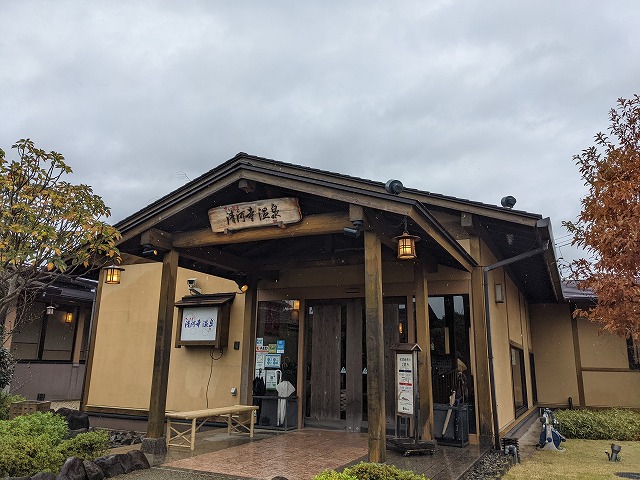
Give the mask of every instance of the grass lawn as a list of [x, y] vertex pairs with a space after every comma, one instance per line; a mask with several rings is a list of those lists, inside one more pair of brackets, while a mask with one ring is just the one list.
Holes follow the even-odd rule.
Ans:
[[503, 478], [511, 480], [534, 479], [564, 479], [568, 478], [583, 479], [621, 479], [614, 472], [631, 472], [640, 474], [640, 442], [614, 442], [622, 447], [620, 454], [621, 462], [609, 462], [604, 452], [610, 452], [611, 441], [597, 440], [575, 440], [568, 440], [561, 445], [567, 449], [562, 453], [550, 451], [537, 451], [533, 455], [511, 469]]

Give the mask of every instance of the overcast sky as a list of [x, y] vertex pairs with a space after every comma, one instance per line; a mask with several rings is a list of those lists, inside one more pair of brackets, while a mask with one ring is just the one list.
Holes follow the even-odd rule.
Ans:
[[[74, 170], [73, 183], [89, 183], [111, 208], [114, 223], [241, 152], [380, 181], [397, 178], [409, 187], [495, 204], [506, 194], [518, 198], [516, 208], [551, 217], [558, 246], [568, 242], [560, 222], [576, 218], [584, 188], [572, 156], [592, 144], [594, 134], [608, 127], [608, 112], [618, 98], [640, 93], [640, 0], [544, 1], [306, 1], [28, 1], [0, 0], [0, 145], [13, 160], [12, 143], [21, 138], [31, 138], [38, 147], [62, 153]], [[565, 258], [575, 255], [567, 246], [558, 250]]]

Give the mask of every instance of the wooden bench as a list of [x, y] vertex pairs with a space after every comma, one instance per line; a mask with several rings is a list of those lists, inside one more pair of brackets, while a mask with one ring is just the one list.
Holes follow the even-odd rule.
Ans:
[[[252, 438], [254, 434], [255, 413], [259, 406], [237, 405], [230, 406], [210, 409], [166, 413], [167, 421], [167, 437], [166, 435], [167, 446], [189, 447], [192, 452], [195, 447], [195, 434], [207, 421], [222, 420], [226, 422], [228, 433], [248, 434]], [[180, 431], [172, 424], [172, 420], [191, 420], [191, 425], [187, 429]]]

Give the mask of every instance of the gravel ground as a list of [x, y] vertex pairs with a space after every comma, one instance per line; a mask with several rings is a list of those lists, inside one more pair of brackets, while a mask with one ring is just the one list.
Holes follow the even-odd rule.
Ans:
[[511, 465], [509, 457], [501, 452], [493, 451], [489, 452], [477, 462], [473, 469], [464, 476], [464, 480], [476, 480], [495, 479], [499, 478], [509, 469]]

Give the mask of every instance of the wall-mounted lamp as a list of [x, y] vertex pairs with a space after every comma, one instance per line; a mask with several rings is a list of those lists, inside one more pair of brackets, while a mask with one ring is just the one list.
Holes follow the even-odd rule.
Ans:
[[292, 309], [295, 311], [299, 311], [300, 309], [300, 300], [293, 300], [292, 303]]
[[495, 291], [495, 302], [498, 303], [504, 303], [505, 299], [504, 296], [504, 292], [503, 285], [498, 283], [494, 285]]
[[46, 313], [47, 315], [51, 315], [54, 314], [55, 310], [55, 307], [52, 305], [50, 305], [46, 307]]
[[64, 323], [69, 324], [73, 323], [73, 316], [72, 312], [65, 312], [64, 315]]
[[234, 279], [239, 289], [242, 293], [244, 293], [249, 290], [247, 275], [243, 273], [239, 273]]
[[110, 284], [120, 284], [121, 274], [125, 269], [114, 264], [106, 267], [104, 267], [105, 273], [105, 283]]
[[415, 259], [417, 256], [416, 250], [415, 243], [420, 240], [420, 237], [414, 235], [410, 235], [407, 230], [407, 221], [405, 216], [404, 223], [404, 231], [402, 235], [393, 238], [393, 240], [398, 242], [398, 252], [397, 259], [408, 260]]
[[403, 334], [403, 324], [404, 323], [400, 322], [398, 324], [398, 331], [400, 336], [404, 335]]

